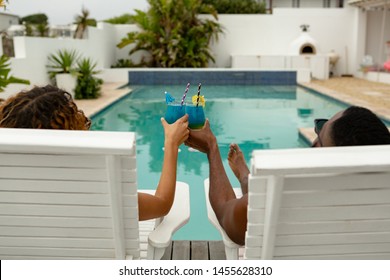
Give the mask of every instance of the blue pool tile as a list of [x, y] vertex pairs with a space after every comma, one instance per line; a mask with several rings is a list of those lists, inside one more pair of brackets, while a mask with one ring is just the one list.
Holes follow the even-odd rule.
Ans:
[[233, 71], [214, 71], [210, 70], [200, 71], [183, 70], [173, 71], [141, 71], [133, 70], [129, 72], [129, 85], [173, 85], [184, 84], [188, 82], [192, 84], [204, 83], [216, 85], [296, 85], [296, 71], [239, 71], [241, 70]]

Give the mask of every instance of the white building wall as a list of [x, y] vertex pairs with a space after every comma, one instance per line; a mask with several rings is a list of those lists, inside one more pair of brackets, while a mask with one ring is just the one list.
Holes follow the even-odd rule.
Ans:
[[293, 1], [291, 0], [273, 0], [273, 8], [289, 8], [293, 7], [292, 4], [293, 6]]
[[[19, 17], [15, 15], [8, 14], [2, 13], [0, 11], [0, 32], [4, 32], [5, 31], [12, 25], [18, 25], [19, 23]], [[3, 46], [0, 39], [0, 55], [4, 54], [3, 53]]]
[[8, 14], [2, 13], [0, 13], [0, 31], [4, 31], [8, 29], [11, 25], [18, 25], [19, 23], [19, 17], [15, 15]]
[[[390, 11], [387, 11], [385, 15], [383, 10], [376, 10], [372, 11], [366, 11], [367, 17], [367, 25], [369, 29], [367, 33], [366, 48], [366, 55], [372, 55], [374, 62], [382, 65], [387, 59], [386, 46], [386, 42], [390, 40]], [[384, 18], [385, 20], [384, 29], [384, 33], [382, 36], [382, 27]]]
[[[300, 0], [299, 3], [299, 8], [323, 8], [324, 6], [324, 1], [322, 0]], [[289, 8], [293, 7], [293, 2], [298, 3], [297, 1], [289, 0], [273, 0], [272, 3], [274, 8]], [[338, 1], [339, 0], [331, 0], [330, 3], [330, 7], [337, 7]]]
[[322, 8], [323, 6], [323, 2], [322, 0], [318, 1], [306, 0], [300, 0], [300, 8]]
[[351, 56], [352, 62], [351, 60], [352, 69], [349, 69], [351, 73], [357, 73], [360, 69], [360, 65], [362, 60], [365, 55], [366, 51], [367, 29], [368, 29], [367, 22], [367, 13], [360, 9], [357, 10], [357, 15], [354, 19], [354, 25], [356, 28], [352, 31], [354, 32], [353, 36], [354, 36], [353, 42], [357, 42], [355, 44], [356, 47], [351, 49]]
[[[283, 55], [288, 54], [290, 43], [298, 37], [301, 32], [300, 25], [305, 24], [310, 24], [309, 35], [317, 41], [319, 47], [318, 54], [326, 54], [333, 50], [340, 55], [340, 59], [335, 70], [336, 73], [343, 74], [346, 68], [346, 53], [350, 56], [356, 46], [354, 35], [356, 29], [355, 20], [358, 16], [358, 9], [352, 8], [336, 9], [292, 9], [282, 8], [273, 10], [273, 15], [219, 15], [219, 22], [225, 27], [225, 34], [221, 35], [218, 43], [214, 43], [212, 49], [217, 62], [210, 67], [231, 67], [231, 54], [256, 55]], [[353, 58], [348, 58], [349, 69], [352, 69]]]

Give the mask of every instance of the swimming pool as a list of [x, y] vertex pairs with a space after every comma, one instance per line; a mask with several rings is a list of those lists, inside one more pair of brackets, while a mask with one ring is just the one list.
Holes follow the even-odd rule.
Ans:
[[[298, 86], [260, 86], [256, 85], [246, 86], [211, 86], [203, 83], [201, 93], [206, 99], [205, 114], [210, 121], [211, 127], [218, 141], [225, 168], [233, 186], [239, 186], [226, 160], [229, 146], [232, 142], [240, 144], [249, 166], [250, 154], [255, 149], [273, 149], [307, 147], [307, 143], [299, 137], [298, 128], [303, 127], [312, 127], [314, 118], [328, 118], [348, 106]], [[180, 100], [185, 88], [185, 83], [181, 86], [160, 85], [133, 87], [132, 93], [99, 113], [92, 118], [92, 130], [123, 131], [135, 131], [137, 135], [137, 167], [139, 189], [151, 189], [157, 186], [161, 170], [163, 157], [163, 129], [159, 120], [165, 113], [166, 106], [165, 102], [164, 91], [169, 91], [176, 99]], [[203, 182], [208, 176], [209, 169], [206, 155], [199, 152], [190, 151], [187, 146], [181, 145], [179, 154], [177, 179], [186, 182], [190, 185], [191, 209], [191, 217], [189, 223], [175, 234], [174, 239], [179, 240], [221, 240], [220, 235], [208, 221], [206, 210]], [[194, 86], [187, 96], [188, 100], [198, 89]]]

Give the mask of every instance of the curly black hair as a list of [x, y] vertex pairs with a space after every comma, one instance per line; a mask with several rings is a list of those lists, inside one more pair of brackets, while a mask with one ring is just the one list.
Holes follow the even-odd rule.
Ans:
[[374, 145], [390, 144], [390, 132], [383, 122], [371, 111], [365, 108], [356, 106], [351, 106], [343, 112], [342, 116], [334, 121], [332, 127], [332, 132], [331, 132], [333, 141], [336, 146]]
[[35, 87], [29, 91], [23, 91], [9, 98], [0, 104], [0, 127], [9, 128], [27, 128], [50, 129], [81, 130], [89, 129], [90, 121], [81, 110], [78, 110], [77, 106], [69, 93], [51, 85], [41, 87]]

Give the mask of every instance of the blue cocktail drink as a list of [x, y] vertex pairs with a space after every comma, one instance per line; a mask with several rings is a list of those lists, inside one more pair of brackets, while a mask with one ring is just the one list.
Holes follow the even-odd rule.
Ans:
[[189, 115], [189, 120], [188, 118], [189, 124], [189, 128], [194, 129], [200, 129], [204, 126], [205, 120], [205, 116], [203, 108], [203, 106], [199, 105], [199, 106], [187, 104], [186, 107], [185, 113]]
[[184, 116], [185, 114], [185, 104], [182, 105], [181, 103], [173, 102], [167, 104], [167, 108], [165, 116], [165, 120], [170, 124], [174, 123], [176, 120]]

